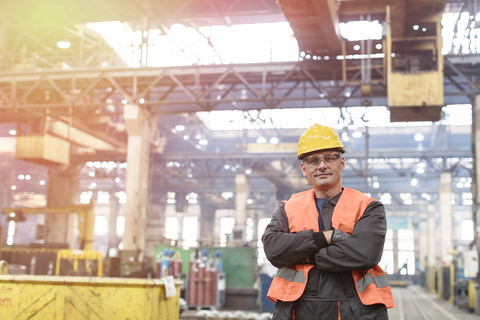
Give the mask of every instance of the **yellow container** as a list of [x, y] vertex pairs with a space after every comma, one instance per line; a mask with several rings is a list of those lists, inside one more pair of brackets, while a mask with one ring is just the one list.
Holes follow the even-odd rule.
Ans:
[[181, 281], [175, 280], [177, 296], [166, 298], [164, 283], [158, 279], [106, 278], [84, 277], [38, 276], [20, 275], [0, 275], [0, 319], [18, 320], [25, 319], [86, 320], [117, 320], [126, 319], [133, 320], [137, 319], [148, 320], [152, 319], [175, 320], [179, 319], [179, 301]]

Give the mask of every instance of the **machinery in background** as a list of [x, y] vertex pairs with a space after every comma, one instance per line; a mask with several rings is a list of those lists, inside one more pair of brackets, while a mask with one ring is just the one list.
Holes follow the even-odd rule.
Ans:
[[212, 307], [219, 308], [225, 303], [225, 296], [226, 278], [223, 269], [222, 256], [220, 251], [216, 251], [214, 254], [209, 256], [207, 250], [203, 249], [200, 253], [196, 251], [192, 254], [189, 264], [189, 268], [187, 294], [187, 301], [190, 307], [195, 307], [200, 309], [204, 307]]
[[455, 274], [455, 279], [453, 287], [453, 304], [458, 307], [471, 310], [475, 310], [476, 292], [478, 286], [476, 280], [478, 276], [479, 267], [478, 262], [478, 252], [475, 246], [470, 250], [465, 252], [461, 255], [457, 255], [457, 266]]
[[97, 251], [92, 251], [93, 245], [94, 213], [94, 204], [92, 203], [57, 207], [21, 208], [2, 208], [2, 214], [7, 215], [9, 221], [21, 222], [26, 220], [25, 214], [65, 214], [76, 213], [77, 215], [79, 234], [77, 242], [81, 250], [68, 250], [68, 244], [31, 244], [28, 248], [18, 247], [7, 248], [3, 250], [5, 261], [10, 264], [9, 269], [16, 265], [24, 267], [25, 273], [33, 275], [48, 275], [101, 276], [103, 267], [102, 261], [103, 255]]
[[101, 277], [103, 265], [102, 260], [103, 256], [101, 252], [95, 251], [69, 250], [59, 250], [57, 253], [55, 275], [76, 276], [87, 276], [91, 277], [94, 276]]
[[94, 222], [95, 217], [94, 214], [94, 203], [90, 202], [89, 204], [81, 204], [56, 207], [21, 208], [3, 208], [1, 213], [8, 216], [8, 220], [11, 221], [21, 222], [26, 220], [24, 214], [63, 214], [76, 213], [77, 215], [79, 234], [77, 241], [81, 250], [93, 250], [93, 244]]

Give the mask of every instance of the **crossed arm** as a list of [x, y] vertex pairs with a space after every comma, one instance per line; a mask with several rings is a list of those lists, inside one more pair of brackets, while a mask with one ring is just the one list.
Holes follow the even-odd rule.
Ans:
[[[324, 271], [337, 272], [358, 269], [370, 269], [379, 262], [382, 254], [386, 231], [386, 221], [384, 207], [379, 201], [371, 202], [362, 217], [356, 224], [352, 235], [347, 237], [334, 237], [333, 243], [331, 243], [332, 230], [324, 231], [321, 235], [310, 230], [306, 230], [295, 233], [289, 233], [288, 220], [282, 202], [274, 213], [271, 221], [262, 237], [265, 252], [268, 259], [273, 265], [279, 268], [306, 261], [313, 263], [320, 269]], [[324, 236], [325, 241], [317, 240]]]

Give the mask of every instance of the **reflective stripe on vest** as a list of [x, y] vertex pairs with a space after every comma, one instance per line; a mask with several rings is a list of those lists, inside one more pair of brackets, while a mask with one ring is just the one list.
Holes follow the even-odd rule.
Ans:
[[[394, 307], [393, 298], [389, 284], [384, 272], [378, 265], [369, 270], [353, 270], [352, 275], [360, 298], [363, 304], [368, 305], [379, 303], [383, 304], [388, 308]], [[279, 299], [283, 301], [295, 301], [302, 295], [308, 280], [308, 272], [314, 265], [296, 264], [291, 266], [279, 269], [273, 280], [267, 295], [268, 298], [275, 302]], [[313, 189], [293, 195], [290, 200], [286, 202], [285, 210], [289, 223], [289, 232], [293, 233], [304, 230], [311, 230], [318, 233], [318, 212], [316, 208], [314, 192]], [[374, 200], [360, 192], [349, 188], [344, 188], [343, 192], [338, 201], [332, 217], [332, 226], [337, 229], [352, 235], [355, 224], [362, 216], [369, 203]]]
[[307, 277], [301, 272], [288, 268], [280, 268], [277, 272], [275, 276], [276, 277], [281, 278], [286, 280], [303, 284], [304, 283], [306, 283]]
[[378, 288], [387, 287], [389, 286], [389, 282], [386, 276], [386, 275], [373, 276], [371, 273], [367, 273], [365, 276], [356, 282], [357, 288], [359, 293], [362, 293], [366, 288], [369, 284], [374, 284]]
[[284, 301], [295, 301], [303, 294], [308, 278], [308, 272], [314, 266], [310, 264], [296, 264], [292, 266], [280, 268], [277, 272], [273, 280], [267, 293], [267, 297], [275, 303], [279, 300]]

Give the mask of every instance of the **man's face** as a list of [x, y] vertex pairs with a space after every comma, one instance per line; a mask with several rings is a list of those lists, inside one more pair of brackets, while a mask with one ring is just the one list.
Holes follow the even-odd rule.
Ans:
[[301, 166], [303, 174], [308, 180], [314, 189], [325, 191], [336, 187], [341, 188], [341, 173], [345, 168], [345, 158], [337, 151], [325, 151], [323, 152], [319, 152], [309, 156], [302, 161]]

